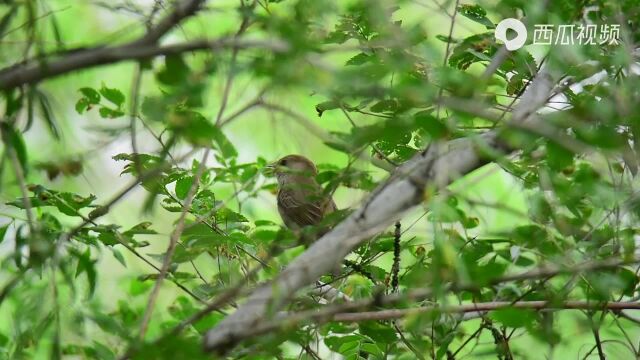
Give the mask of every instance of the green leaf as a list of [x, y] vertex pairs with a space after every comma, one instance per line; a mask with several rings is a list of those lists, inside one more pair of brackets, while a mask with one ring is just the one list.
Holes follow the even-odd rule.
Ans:
[[27, 149], [23, 138], [21, 133], [15, 130], [13, 126], [7, 122], [4, 121], [0, 123], [2, 127], [2, 134], [4, 143], [9, 146], [14, 150], [18, 160], [21, 166], [25, 176], [28, 174], [27, 153]]
[[361, 345], [361, 351], [363, 351], [372, 355], [377, 358], [384, 358], [384, 354], [383, 352], [377, 344], [369, 343], [364, 343], [362, 344]]
[[181, 236], [182, 242], [176, 249], [172, 261], [174, 263], [181, 263], [194, 260], [202, 254], [227, 243], [228, 239], [226, 236], [216, 233], [205, 224], [199, 224], [188, 227]]
[[219, 137], [221, 133], [219, 129], [212, 124], [203, 116], [199, 113], [194, 111], [183, 109], [175, 109], [171, 114], [169, 121], [169, 128], [171, 129], [191, 143], [198, 146], [210, 146], [216, 137]]
[[11, 225], [11, 222], [1, 227], [0, 228], [0, 243], [4, 242], [3, 241], [9, 226]]
[[81, 97], [77, 102], [75, 106], [75, 109], [78, 114], [81, 114], [88, 110], [90, 106], [89, 100], [85, 97]]
[[112, 359], [116, 359], [116, 356], [113, 350], [109, 347], [94, 340], [92, 343], [93, 347], [88, 349], [92, 350], [87, 355], [91, 354], [93, 358], [108, 360]]
[[[33, 185], [30, 189], [36, 196], [30, 198], [32, 208], [33, 207], [53, 206], [66, 215], [73, 216], [79, 216], [79, 210], [90, 206], [96, 198], [95, 195], [91, 195], [84, 197], [73, 193], [65, 192], [60, 192], [45, 188], [39, 185]], [[25, 205], [22, 198], [17, 199], [6, 204], [24, 209]]]
[[23, 100], [24, 95], [20, 91], [17, 96], [14, 96], [15, 90], [13, 89], [11, 90], [4, 90], [3, 94], [5, 98], [6, 108], [5, 113], [3, 116], [8, 118], [14, 115], [22, 108]]
[[115, 258], [125, 267], [126, 267], [126, 262], [121, 252], [114, 247], [113, 246], [110, 248]]
[[506, 90], [508, 95], [514, 95], [521, 92], [524, 88], [526, 79], [523, 75], [519, 74], [514, 74], [509, 80]]
[[175, 191], [177, 197], [182, 200], [186, 198], [194, 180], [194, 176], [190, 176], [188, 177], [182, 178], [177, 181], [176, 180]]
[[349, 59], [346, 63], [346, 65], [360, 65], [372, 60], [375, 57], [364, 53], [360, 53]]
[[[225, 238], [224, 236], [216, 233], [208, 226], [201, 223], [193, 225], [189, 225], [183, 232], [181, 236], [186, 246], [190, 246], [200, 240], [213, 240], [217, 241]], [[221, 242], [217, 244], [221, 244], [225, 242]]]
[[102, 106], [102, 107], [99, 108], [99, 113], [102, 118], [109, 118], [111, 119], [120, 117], [124, 116], [124, 112], [123, 111]]
[[488, 32], [486, 33], [478, 34], [467, 37], [461, 42], [455, 46], [448, 61], [450, 66], [463, 70], [468, 68], [473, 63], [481, 61], [491, 61], [491, 59], [497, 50], [495, 44], [494, 32]]
[[169, 112], [167, 103], [164, 98], [155, 96], [157, 97], [145, 97], [141, 105], [141, 112], [148, 120], [157, 122], [161, 122], [165, 120], [166, 116]]
[[121, 91], [117, 89], [113, 88], [109, 88], [107, 87], [103, 84], [100, 90], [100, 94], [108, 100], [114, 104], [120, 109], [123, 104], [125, 100], [125, 97]]
[[373, 112], [381, 113], [384, 112], [395, 112], [398, 108], [398, 103], [396, 100], [392, 99], [385, 99], [387, 100], [382, 100], [371, 106], [370, 109]]
[[50, 132], [56, 140], [60, 138], [59, 130], [57, 126], [57, 122], [54, 116], [52, 107], [46, 94], [39, 90], [35, 88], [35, 94], [36, 94], [41, 112], [42, 118], [45, 122]]
[[375, 343], [389, 344], [394, 343], [397, 339], [397, 335], [395, 330], [387, 326], [381, 325], [375, 322], [366, 321], [359, 324], [360, 333], [372, 339]]
[[578, 138], [595, 146], [606, 149], [616, 149], [627, 142], [623, 135], [617, 130], [615, 125], [598, 125], [600, 126], [586, 127], [576, 127], [574, 130]]
[[123, 235], [127, 236], [131, 236], [141, 234], [147, 234], [145, 235], [153, 234], [157, 234], [157, 232], [149, 227], [153, 224], [150, 222], [142, 222], [132, 227], [123, 233]]
[[257, 220], [253, 223], [256, 227], [263, 226], [278, 226], [278, 224], [270, 220]]
[[218, 149], [221, 153], [224, 158], [229, 159], [235, 157], [238, 155], [237, 151], [233, 145], [219, 127], [214, 127], [213, 137]]
[[431, 136], [435, 139], [439, 139], [448, 136], [449, 132], [447, 127], [442, 120], [439, 119], [432, 115], [430, 111], [422, 111], [414, 114], [414, 121], [416, 126], [424, 130]]
[[506, 308], [502, 309], [499, 309], [492, 312], [491, 311], [490, 318], [502, 324], [507, 327], [516, 328], [526, 327], [531, 325], [536, 318], [536, 314], [533, 310], [527, 309]]
[[130, 283], [128, 292], [132, 296], [136, 296], [141, 295], [147, 292], [153, 286], [152, 283], [151, 283], [137, 279], [133, 279]]
[[248, 222], [248, 219], [243, 215], [233, 211], [227, 207], [224, 207], [215, 212], [215, 217], [217, 222], [223, 223], [244, 222]]
[[336, 109], [340, 108], [340, 102], [335, 100], [329, 100], [331, 101], [327, 101], [317, 104], [315, 108], [318, 114], [318, 117], [321, 117], [325, 111], [330, 110]]
[[167, 85], [175, 86], [185, 82], [190, 72], [190, 70], [188, 66], [184, 60], [181, 55], [170, 55], [165, 57], [165, 67], [156, 74], [158, 81]]
[[99, 93], [95, 89], [87, 87], [83, 87], [78, 90], [82, 93], [88, 104], [99, 104], [101, 97]]
[[468, 4], [463, 4], [458, 7], [458, 12], [464, 16], [475, 22], [479, 23], [483, 25], [488, 29], [492, 29], [496, 26], [486, 17], [487, 13], [481, 6], [476, 4], [472, 5]]
[[340, 353], [342, 347], [346, 344], [355, 344], [359, 343], [362, 338], [361, 335], [347, 335], [343, 336], [334, 336], [326, 337], [324, 340], [325, 345], [330, 349], [335, 352]]
[[76, 271], [75, 277], [77, 277], [84, 272], [86, 273], [87, 279], [89, 283], [89, 298], [94, 294], [96, 286], [96, 281], [97, 275], [95, 267], [97, 260], [91, 260], [91, 253], [89, 247], [85, 252], [81, 254], [76, 252], [73, 252], [78, 261]]
[[479, 90], [484, 85], [478, 78], [470, 74], [470, 73], [454, 67], [442, 67], [437, 69], [434, 73], [443, 88], [460, 97], [466, 98], [470, 97]]

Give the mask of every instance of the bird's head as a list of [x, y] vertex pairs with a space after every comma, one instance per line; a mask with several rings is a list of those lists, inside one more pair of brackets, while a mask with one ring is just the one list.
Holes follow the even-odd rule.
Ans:
[[309, 177], [314, 178], [317, 174], [317, 169], [313, 162], [301, 155], [288, 155], [268, 165], [267, 169], [277, 177], [279, 183], [281, 184], [294, 177]]

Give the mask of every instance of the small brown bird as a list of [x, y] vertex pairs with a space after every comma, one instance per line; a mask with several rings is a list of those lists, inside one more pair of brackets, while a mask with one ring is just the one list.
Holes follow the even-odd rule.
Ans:
[[[325, 216], [335, 211], [336, 206], [331, 196], [323, 193], [323, 188], [316, 182], [317, 169], [313, 162], [300, 155], [287, 155], [269, 166], [276, 175], [278, 182], [277, 204], [279, 212], [286, 226], [292, 230], [297, 230], [306, 226], [319, 224]], [[320, 229], [317, 234], [320, 236], [328, 231], [328, 229]]]

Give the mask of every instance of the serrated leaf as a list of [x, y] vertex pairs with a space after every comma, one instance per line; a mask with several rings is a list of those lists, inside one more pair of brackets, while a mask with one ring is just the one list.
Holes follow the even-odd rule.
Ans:
[[80, 93], [81, 92], [88, 103], [89, 104], [99, 104], [101, 97], [99, 93], [99, 92], [92, 88], [86, 87], [84, 87], [79, 89]]
[[458, 7], [459, 13], [475, 22], [479, 23], [483, 25], [488, 29], [494, 29], [495, 25], [486, 17], [487, 13], [481, 6], [476, 4], [472, 5], [468, 4], [463, 4]]
[[109, 88], [107, 87], [103, 84], [99, 92], [104, 97], [109, 101], [114, 104], [120, 109], [123, 104], [125, 100], [125, 97], [121, 91], [117, 89], [113, 88]]

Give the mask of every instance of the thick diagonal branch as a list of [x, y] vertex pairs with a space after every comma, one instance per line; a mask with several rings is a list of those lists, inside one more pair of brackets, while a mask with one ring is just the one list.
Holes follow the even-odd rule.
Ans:
[[[272, 282], [256, 289], [242, 306], [207, 333], [204, 342], [206, 350], [225, 351], [250, 334], [250, 330], [269, 318], [270, 314], [275, 314], [297, 291], [315, 281], [322, 275], [337, 267], [345, 256], [364, 241], [387, 227], [400, 218], [409, 210], [424, 201], [424, 191], [427, 185], [436, 189], [442, 189], [456, 179], [484, 165], [490, 160], [480, 155], [478, 149], [479, 144], [499, 150], [507, 150], [498, 138], [498, 131], [484, 133], [479, 138], [459, 139], [445, 143], [434, 144], [425, 152], [418, 155], [399, 168], [392, 177], [372, 193], [362, 206], [332, 230], [317, 241], [306, 251], [297, 258]], [[536, 76], [514, 111], [511, 122], [524, 123], [540, 108], [545, 105], [555, 83], [554, 78], [546, 68]]]

